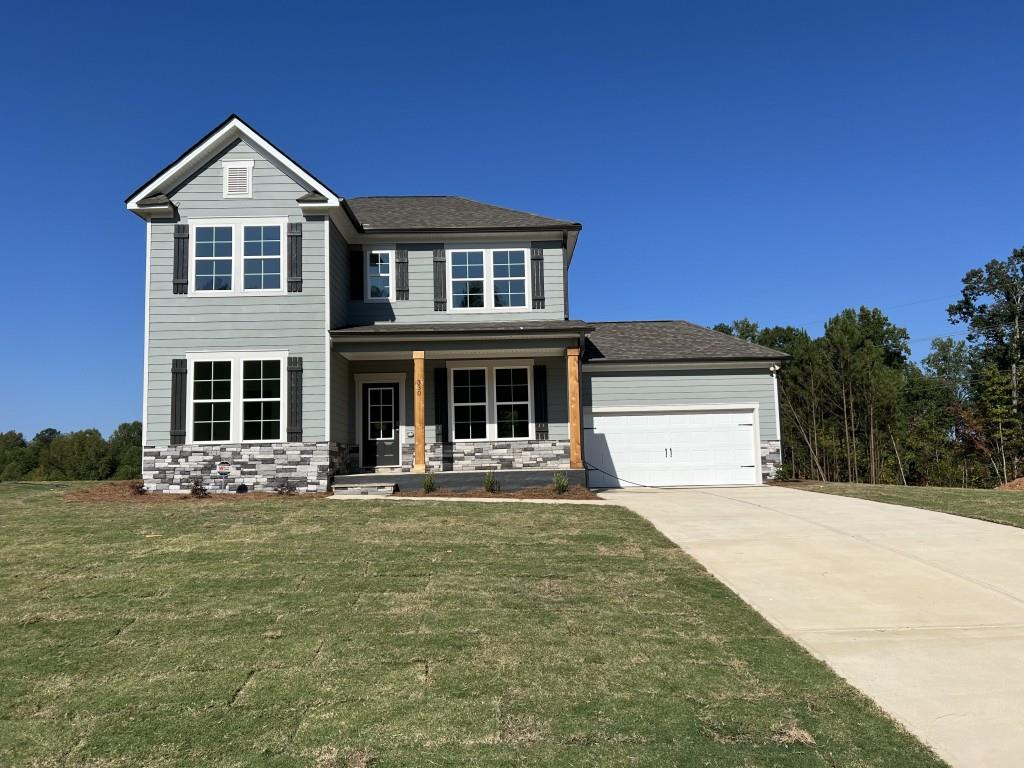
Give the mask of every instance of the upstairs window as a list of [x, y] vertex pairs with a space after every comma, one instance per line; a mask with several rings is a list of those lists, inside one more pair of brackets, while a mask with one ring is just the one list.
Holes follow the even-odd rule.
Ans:
[[392, 251], [375, 250], [367, 253], [366, 286], [366, 299], [370, 301], [387, 301], [392, 299], [392, 271], [393, 255]]
[[498, 308], [513, 307], [524, 308], [526, 304], [526, 250], [497, 250], [492, 253], [493, 265], [493, 307]]
[[190, 223], [190, 272], [193, 282], [193, 291], [195, 296], [215, 296], [248, 294], [275, 294], [284, 292], [283, 268], [284, 264], [283, 252], [287, 230], [287, 219], [280, 217], [269, 219], [240, 218], [224, 219], [193, 219]]
[[222, 165], [223, 175], [223, 198], [252, 198], [252, 175], [254, 160], [242, 160], [240, 161], [224, 161]]
[[281, 286], [281, 226], [244, 226], [244, 290], [278, 290]]
[[453, 309], [484, 308], [484, 251], [455, 251], [451, 253], [452, 286], [452, 305]]
[[195, 291], [230, 291], [232, 287], [233, 255], [233, 231], [231, 226], [206, 227], [200, 226], [195, 229]]
[[521, 247], [498, 247], [500, 248], [457, 249], [449, 250], [451, 310], [456, 311], [529, 311], [531, 304], [530, 290], [527, 275], [529, 262], [528, 249]]

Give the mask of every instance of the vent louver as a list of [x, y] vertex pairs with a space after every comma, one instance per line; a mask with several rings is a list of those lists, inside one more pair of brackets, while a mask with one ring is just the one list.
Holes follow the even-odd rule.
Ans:
[[252, 161], [226, 161], [223, 165], [223, 194], [225, 198], [252, 198], [252, 171], [253, 165]]

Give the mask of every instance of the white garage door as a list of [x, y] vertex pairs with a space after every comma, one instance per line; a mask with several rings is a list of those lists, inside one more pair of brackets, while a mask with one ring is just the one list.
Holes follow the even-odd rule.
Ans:
[[671, 412], [632, 412], [596, 413], [584, 432], [585, 460], [591, 467], [589, 484], [594, 487], [630, 487], [634, 484], [653, 486], [754, 484], [761, 482], [755, 447], [755, 412], [751, 409]]

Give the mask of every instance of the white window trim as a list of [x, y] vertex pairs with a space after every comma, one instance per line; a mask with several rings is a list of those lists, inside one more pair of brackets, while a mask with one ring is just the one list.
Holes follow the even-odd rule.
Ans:
[[[248, 295], [279, 295], [287, 292], [287, 273], [288, 221], [287, 217], [255, 218], [235, 217], [219, 219], [190, 219], [189, 224], [189, 257], [190, 295], [200, 297], [218, 297]], [[281, 234], [281, 252], [280, 257], [281, 273], [281, 286], [277, 289], [244, 289], [244, 226], [279, 226]], [[197, 290], [196, 260], [196, 248], [197, 244], [196, 231], [200, 227], [232, 227], [232, 289], [227, 291]]]
[[368, 374], [354, 374], [354, 381], [356, 392], [356, 435], [358, 447], [359, 466], [363, 468], [363, 448], [365, 428], [363, 417], [363, 384], [397, 384], [399, 401], [398, 406], [398, 423], [396, 427], [398, 434], [398, 462], [396, 466], [403, 467], [403, 431], [406, 426], [406, 414], [405, 410], [406, 396], [406, 375], [403, 371], [398, 373]]
[[[535, 440], [535, 403], [532, 371], [534, 363], [533, 359], [508, 359], [506, 360], [472, 360], [449, 362], [448, 367], [448, 411], [449, 437], [455, 443], [493, 442], [523, 442]], [[499, 368], [527, 368], [529, 434], [525, 437], [498, 438], [497, 431], [496, 377], [494, 371]], [[486, 438], [459, 439], [455, 439], [454, 402], [454, 371], [481, 369], [485, 371], [487, 425]]]
[[[364, 277], [364, 301], [368, 303], [386, 303], [394, 301], [396, 284], [396, 266], [395, 262], [396, 250], [393, 246], [385, 246], [381, 247], [372, 247], [364, 252], [364, 267], [363, 271]], [[389, 254], [389, 297], [370, 298], [370, 258], [373, 253], [380, 254]]]
[[[236, 351], [215, 351], [187, 353], [186, 400], [186, 444], [197, 445], [252, 444], [265, 444], [284, 443], [287, 439], [287, 415], [288, 411], [287, 388], [287, 362], [288, 352], [280, 350], [252, 350]], [[281, 423], [280, 438], [273, 440], [242, 440], [242, 431], [243, 427], [242, 408], [243, 399], [242, 364], [248, 360], [279, 360], [281, 367]], [[193, 403], [195, 362], [226, 361], [231, 362], [231, 426], [230, 439], [226, 441], [195, 441], [193, 435], [194, 424]]]
[[[228, 160], [222, 161], [222, 188], [223, 198], [228, 199], [251, 199], [253, 190], [253, 176], [254, 160]], [[244, 168], [247, 172], [247, 192], [243, 194], [229, 192], [228, 183], [228, 169]]]
[[[448, 311], [459, 313], [520, 313], [533, 311], [531, 269], [532, 250], [530, 244], [514, 244], [461, 245], [446, 245], [446, 259]], [[493, 251], [520, 250], [524, 251], [525, 307], [494, 307]], [[454, 307], [453, 278], [453, 266], [452, 253], [465, 251], [482, 251], [484, 255], [484, 306], [479, 308], [472, 307], [458, 308]]]

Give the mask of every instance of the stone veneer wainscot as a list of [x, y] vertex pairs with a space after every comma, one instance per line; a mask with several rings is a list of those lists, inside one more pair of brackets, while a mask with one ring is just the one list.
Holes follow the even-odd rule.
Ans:
[[[243, 484], [251, 491], [273, 490], [277, 483], [286, 480], [294, 484], [299, 492], [327, 492], [331, 477], [340, 464], [340, 454], [337, 446], [327, 442], [302, 443], [147, 446], [143, 450], [143, 478], [145, 489], [154, 492], [183, 493], [190, 491], [194, 478], [200, 478], [210, 492], [234, 492]], [[225, 475], [219, 474], [218, 465], [226, 462]]]

